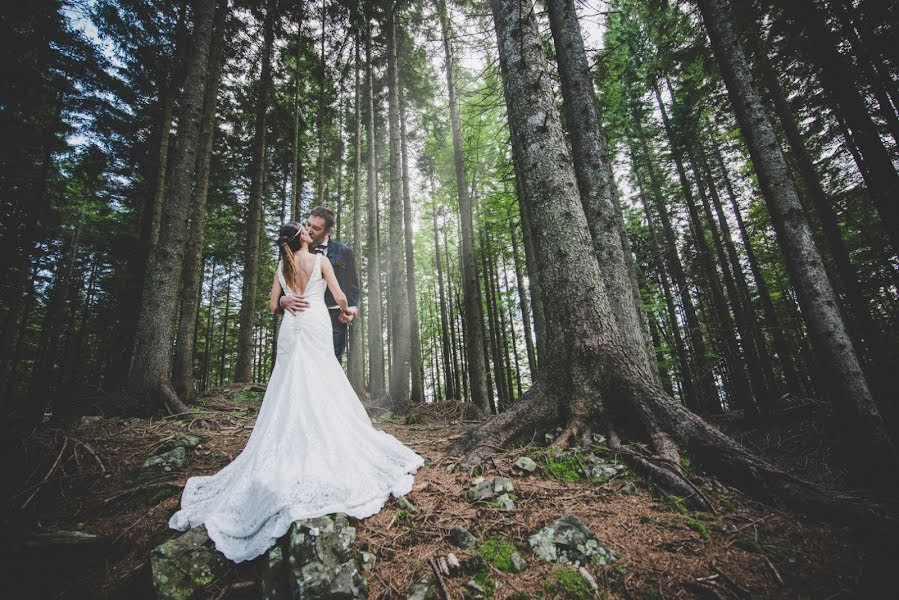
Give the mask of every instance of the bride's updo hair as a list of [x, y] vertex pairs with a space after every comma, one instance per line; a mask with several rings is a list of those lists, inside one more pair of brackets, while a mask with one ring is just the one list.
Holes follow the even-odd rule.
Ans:
[[288, 222], [280, 228], [277, 242], [280, 252], [283, 267], [282, 267], [285, 279], [289, 287], [294, 290], [300, 289], [300, 283], [299, 276], [294, 259], [294, 253], [302, 247], [303, 243], [301, 235], [305, 230], [301, 224], [297, 222]]

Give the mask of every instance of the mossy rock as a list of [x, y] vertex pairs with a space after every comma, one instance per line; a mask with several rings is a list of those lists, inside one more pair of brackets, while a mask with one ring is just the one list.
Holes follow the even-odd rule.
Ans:
[[684, 523], [691, 529], [697, 532], [704, 541], [708, 541], [711, 537], [706, 527], [699, 521], [690, 517], [684, 518]]
[[196, 593], [212, 584], [224, 574], [228, 567], [229, 562], [221, 553], [214, 549], [204, 526], [199, 526], [180, 536], [166, 542], [151, 551], [150, 561], [153, 584], [157, 600], [186, 600]]
[[188, 449], [192, 449], [198, 446], [202, 443], [203, 439], [199, 436], [193, 434], [183, 433], [179, 433], [172, 438], [164, 441], [158, 446], [153, 449], [152, 455], [160, 455], [173, 450], [178, 447], [182, 447]]
[[477, 548], [477, 553], [500, 570], [506, 572], [513, 572], [515, 569], [512, 559], [512, 555], [518, 552], [516, 547], [508, 541], [496, 538], [488, 538]]
[[552, 579], [544, 584], [543, 591], [548, 595], [552, 597], [560, 597], [570, 600], [588, 600], [594, 597], [594, 591], [591, 585], [581, 574], [578, 570], [569, 568], [557, 568], [552, 571]]

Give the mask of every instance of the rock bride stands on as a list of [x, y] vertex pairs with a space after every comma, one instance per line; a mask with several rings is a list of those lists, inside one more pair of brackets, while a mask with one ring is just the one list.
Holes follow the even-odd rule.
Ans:
[[345, 375], [335, 354], [331, 321], [324, 295], [327, 286], [344, 317], [355, 313], [335, 278], [334, 268], [326, 256], [308, 251], [313, 238], [299, 223], [288, 223], [280, 229], [278, 241], [281, 257], [272, 286], [270, 310], [277, 311], [282, 290], [288, 298], [302, 295], [309, 303], [304, 311], [287, 310], [279, 330], [276, 361], [258, 416], [245, 448], [233, 461], [214, 475], [189, 477], [181, 498], [181, 509], [170, 518], [168, 526], [181, 531], [204, 524], [217, 549], [234, 563], [250, 560], [265, 552], [285, 533], [294, 521], [340, 512], [359, 520], [378, 512], [391, 495], [398, 498], [411, 491], [415, 473], [424, 459], [392, 436], [373, 427], [367, 413]]

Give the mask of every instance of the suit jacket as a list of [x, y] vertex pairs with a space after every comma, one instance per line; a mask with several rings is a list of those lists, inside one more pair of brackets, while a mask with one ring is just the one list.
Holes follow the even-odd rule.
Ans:
[[[338, 283], [345, 294], [349, 306], [358, 306], [359, 300], [359, 293], [354, 254], [352, 250], [346, 245], [333, 239], [329, 239], [326, 256], [333, 266]], [[330, 289], [326, 289], [325, 294], [326, 306], [335, 306], [336, 304]]]

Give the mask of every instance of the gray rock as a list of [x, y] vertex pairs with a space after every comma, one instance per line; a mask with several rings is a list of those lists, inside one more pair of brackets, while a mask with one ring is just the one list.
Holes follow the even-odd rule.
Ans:
[[338, 513], [310, 519], [300, 520], [293, 523], [288, 533], [288, 576], [293, 597], [314, 600], [366, 598], [368, 593], [367, 581], [363, 575], [360, 562], [350, 550], [355, 538], [355, 529], [351, 527], [345, 514]]
[[448, 553], [446, 559], [447, 565], [449, 569], [451, 574], [457, 572], [462, 567], [458, 559], [454, 553]]
[[592, 436], [594, 444], [603, 444], [607, 441], [604, 435], [594, 433]]
[[82, 416], [79, 422], [79, 426], [84, 426], [90, 424], [97, 423], [102, 421], [103, 417], [98, 415], [86, 415]]
[[191, 449], [196, 447], [202, 443], [202, 438], [193, 434], [178, 433], [172, 438], [164, 441], [160, 445], [153, 449], [152, 454], [157, 455], [163, 454], [172, 450], [178, 447], [183, 447], [187, 449]]
[[396, 503], [398, 507], [409, 512], [414, 513], [418, 510], [416, 506], [411, 503], [408, 499], [403, 496], [396, 498]]
[[361, 554], [362, 567], [365, 572], [371, 570], [377, 561], [377, 558], [374, 554], [364, 551]]
[[537, 468], [537, 464], [534, 460], [527, 456], [520, 456], [514, 463], [514, 467], [523, 472], [528, 473], [533, 473]]
[[204, 526], [199, 526], [154, 548], [150, 554], [150, 564], [155, 595], [158, 600], [186, 600], [198, 591], [208, 586], [224, 574], [228, 568], [229, 562], [221, 553], [215, 550]]
[[152, 456], [146, 459], [142, 466], [146, 469], [159, 469], [166, 472], [185, 467], [187, 463], [187, 453], [184, 447], [180, 446], [162, 454]]
[[462, 561], [462, 568], [465, 573], [470, 574], [474, 574], [488, 569], [488, 565], [485, 559], [481, 555], [475, 554]]
[[598, 564], [607, 564], [617, 559], [615, 553], [607, 546], [601, 543], [578, 517], [572, 514], [566, 514], [561, 518], [551, 523], [529, 538], [529, 543], [535, 555], [548, 562], [573, 565]]
[[517, 552], [515, 552], [510, 556], [510, 560], [512, 564], [512, 571], [516, 573], [520, 573], [527, 569], [528, 565], [524, 558]]
[[372, 420], [378, 423], [391, 422], [393, 418], [393, 414], [390, 410], [386, 410]]
[[591, 587], [594, 593], [599, 593], [599, 587], [595, 579], [589, 571], [583, 566], [579, 566], [578, 571], [582, 577]]
[[636, 486], [633, 482], [629, 482], [619, 488], [619, 492], [625, 495], [630, 496], [636, 494], [637, 490]]
[[462, 549], [473, 549], [477, 544], [477, 540], [468, 530], [461, 526], [457, 525], [452, 528], [449, 537], [450, 543]]
[[261, 600], [287, 600], [291, 597], [288, 578], [287, 561], [283, 547], [280, 541], [267, 552], [262, 563], [261, 588]]
[[435, 582], [433, 574], [429, 572], [423, 578], [412, 584], [407, 595], [407, 600], [425, 600], [433, 588]]
[[470, 580], [470, 581], [466, 583], [466, 591], [469, 593], [465, 595], [470, 598], [477, 599], [486, 598], [487, 594], [486, 590], [476, 582], [474, 580]]
[[510, 492], [514, 491], [514, 487], [510, 478], [496, 476], [491, 479], [478, 482], [471, 488], [467, 491], [467, 497], [470, 502], [486, 501], [506, 492]]
[[515, 510], [515, 505], [513, 500], [508, 494], [504, 493], [496, 499], [497, 507], [503, 510]]

